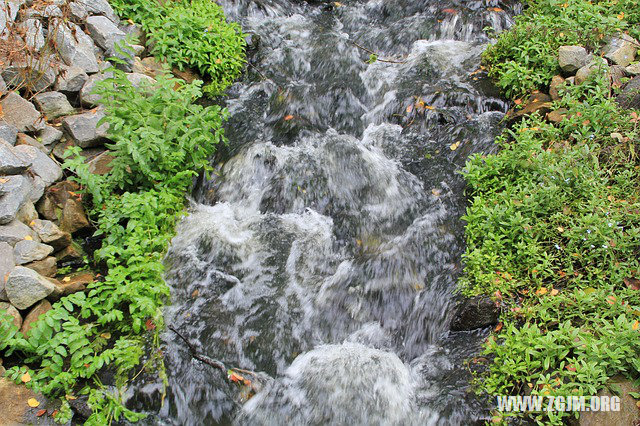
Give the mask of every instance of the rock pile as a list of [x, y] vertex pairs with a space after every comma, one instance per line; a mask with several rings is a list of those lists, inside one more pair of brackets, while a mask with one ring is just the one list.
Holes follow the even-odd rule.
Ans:
[[[626, 109], [640, 108], [640, 62], [635, 62], [640, 43], [627, 34], [622, 33], [610, 38], [599, 52], [589, 52], [582, 46], [561, 46], [558, 51], [558, 64], [562, 74], [553, 77], [550, 83], [548, 95], [543, 93], [535, 93], [523, 104], [523, 108], [510, 110], [507, 116], [510, 120], [515, 120], [537, 111], [544, 116], [551, 122], [560, 122], [567, 114], [565, 109], [552, 110], [553, 102], [560, 99], [559, 89], [563, 84], [578, 85], [582, 84], [595, 73], [600, 72], [608, 75], [613, 87], [622, 89], [616, 100], [621, 107]], [[625, 78], [631, 78], [628, 82], [623, 83]]]
[[[104, 71], [112, 65], [106, 59], [116, 55], [115, 46], [130, 34], [145, 37], [140, 29], [128, 23], [122, 24], [106, 0], [11, 0], [0, 3], [0, 310], [13, 316], [15, 324], [25, 333], [37, 317], [51, 308], [51, 303], [63, 296], [82, 289], [94, 278], [91, 273], [57, 280], [58, 267], [83, 260], [82, 247], [73, 239], [84, 234], [91, 226], [83, 207], [78, 185], [65, 177], [61, 167], [64, 151], [71, 146], [81, 146], [93, 173], [107, 173], [112, 158], [104, 146], [107, 136], [107, 124], [97, 125], [104, 114], [99, 105], [99, 97], [92, 93], [96, 83], [110, 75]], [[150, 76], [162, 67], [151, 58], [142, 59], [132, 56], [121, 65], [131, 82], [154, 81]], [[126, 44], [125, 49], [140, 55], [145, 51], [142, 46]]]

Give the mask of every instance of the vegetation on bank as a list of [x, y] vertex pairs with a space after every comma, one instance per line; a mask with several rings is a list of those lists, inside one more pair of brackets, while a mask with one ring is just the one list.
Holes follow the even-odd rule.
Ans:
[[209, 0], [175, 0], [171, 1], [149, 0], [110, 0], [110, 4], [119, 15], [141, 25], [148, 35], [147, 44], [152, 55], [167, 62], [170, 67], [177, 67], [180, 71], [190, 68], [199, 72], [207, 81], [204, 91], [211, 95], [218, 95], [240, 75], [244, 65], [244, 57], [245, 39], [239, 25], [232, 22], [227, 22], [221, 7]]
[[[640, 377], [640, 200], [640, 163], [637, 147], [640, 140], [640, 120], [636, 111], [622, 110], [614, 100], [616, 90], [606, 73], [598, 72], [581, 85], [564, 85], [552, 109], [566, 108], [565, 119], [553, 125], [537, 113], [506, 130], [496, 141], [502, 147], [498, 154], [472, 156], [464, 169], [470, 203], [466, 215], [466, 273], [460, 284], [465, 295], [489, 295], [502, 306], [501, 323], [484, 347], [489, 364], [477, 377], [479, 390], [489, 395], [593, 396], [618, 374], [634, 381]], [[582, 44], [597, 53], [606, 36], [621, 29], [636, 37], [640, 34], [640, 11], [634, 1], [532, 0], [515, 25], [486, 50], [484, 58], [491, 74], [510, 97], [516, 98], [534, 90], [545, 90], [553, 76], [559, 74], [557, 56], [560, 45]], [[575, 413], [545, 412], [527, 414], [541, 424], [561, 423]], [[504, 420], [501, 413], [494, 420]]]
[[[127, 386], [142, 370], [154, 368], [164, 380], [164, 374], [158, 334], [163, 325], [161, 308], [169, 297], [169, 290], [163, 280], [163, 257], [179, 217], [184, 213], [185, 197], [195, 175], [209, 168], [209, 160], [217, 144], [224, 140], [222, 124], [227, 112], [218, 106], [203, 107], [195, 103], [202, 95], [202, 81], [187, 83], [168, 74], [159, 76], [155, 84], [135, 88], [122, 71], [110, 69], [114, 76], [99, 83], [96, 91], [101, 95], [109, 127], [111, 170], [103, 175], [91, 174], [78, 148], [68, 149], [65, 168], [73, 172], [83, 189], [83, 198], [99, 235], [103, 238], [101, 248], [95, 252], [94, 264], [106, 271], [102, 280], [89, 285], [87, 293], [76, 293], [63, 298], [37, 322], [25, 337], [9, 320], [0, 322], [0, 350], [4, 356], [18, 360], [19, 364], [8, 369], [7, 374], [12, 378], [51, 398], [60, 398], [62, 404], [56, 416], [56, 421], [65, 422], [72, 416], [69, 401], [86, 394], [92, 413], [86, 424], [103, 425], [125, 418], [134, 421], [144, 417], [123, 407], [122, 396]], [[217, 4], [193, 0], [193, 10], [188, 2], [164, 3], [162, 24], [145, 25], [155, 43], [153, 51], [162, 53], [172, 64], [198, 65], [212, 79], [210, 93], [217, 93], [233, 81], [244, 61], [243, 37], [236, 25], [227, 23]], [[191, 35], [196, 28], [189, 14], [208, 20], [207, 40]], [[156, 2], [119, 2], [118, 12], [123, 13], [123, 7], [144, 7], [148, 13]], [[168, 37], [168, 32], [186, 45], [180, 47], [162, 39]], [[115, 382], [104, 385], [101, 380], [107, 370]], [[145, 358], [145, 341], [155, 344]], [[214, 58], [224, 58], [219, 64]]]

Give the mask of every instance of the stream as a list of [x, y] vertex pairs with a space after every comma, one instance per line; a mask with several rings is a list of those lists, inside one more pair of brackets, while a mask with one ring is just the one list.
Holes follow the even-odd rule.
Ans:
[[172, 332], [164, 333], [168, 386], [165, 402], [160, 408], [160, 383], [142, 380], [131, 396], [129, 406], [150, 412], [148, 424], [185, 425], [239, 424], [244, 425], [464, 425], [487, 418], [488, 408], [470, 392], [470, 375], [463, 362], [477, 353], [488, 331], [451, 333], [449, 327], [464, 246], [465, 185], [459, 173], [471, 153], [492, 151], [507, 105], [487, 79], [477, 72], [488, 39], [483, 29], [506, 30], [519, 6], [490, 1], [424, 0], [343, 0], [339, 3], [284, 0], [221, 0], [225, 13], [250, 35], [249, 65], [245, 77], [229, 89], [225, 104], [231, 114], [225, 130], [230, 144], [219, 151], [217, 172], [195, 186], [190, 214], [181, 221], [166, 258], [166, 279], [171, 288], [172, 305], [166, 308], [166, 324], [178, 329], [202, 354], [260, 374], [267, 380], [262, 390], [246, 401], [239, 385], [229, 382], [221, 372], [193, 358], [185, 344]]

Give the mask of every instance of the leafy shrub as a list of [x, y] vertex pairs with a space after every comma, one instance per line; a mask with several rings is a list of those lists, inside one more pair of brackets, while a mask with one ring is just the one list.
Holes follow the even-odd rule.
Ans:
[[117, 13], [122, 17], [140, 22], [149, 35], [148, 43], [153, 55], [165, 60], [171, 66], [184, 70], [187, 66], [197, 71], [211, 80], [205, 87], [205, 91], [213, 95], [220, 93], [239, 76], [244, 64], [244, 49], [246, 44], [240, 27], [236, 23], [227, 22], [221, 7], [209, 0], [190, 0], [168, 1], [163, 3], [153, 0], [117, 0], [112, 3]]
[[[640, 168], [635, 148], [640, 138], [636, 114], [619, 110], [611, 96], [607, 75], [598, 74], [582, 85], [565, 87], [555, 107], [568, 109], [565, 118], [554, 126], [535, 114], [506, 131], [496, 141], [502, 149], [496, 155], [472, 155], [465, 168], [470, 204], [465, 215], [467, 246], [464, 275], [459, 284], [466, 295], [490, 295], [501, 304], [503, 328], [488, 340], [484, 350], [491, 364], [478, 378], [479, 390], [491, 395], [514, 395], [526, 391], [536, 395], [586, 396], [596, 394], [615, 374], [635, 378], [640, 374], [637, 356], [640, 351], [640, 292], [629, 283], [640, 275], [640, 189], [637, 185]], [[542, 412], [530, 414], [539, 424], [560, 424], [569, 413]]]
[[[88, 285], [88, 294], [76, 293], [63, 298], [36, 323], [29, 335], [23, 337], [9, 321], [0, 321], [0, 348], [7, 355], [17, 352], [23, 353], [26, 367], [14, 366], [7, 373], [17, 381], [28, 370], [32, 379], [27, 385], [52, 397], [63, 397], [59, 420], [66, 421], [71, 414], [66, 396], [72, 398], [79, 393], [88, 395], [93, 412], [86, 424], [103, 425], [123, 417], [132, 422], [144, 416], [122, 407], [121, 396], [131, 379], [131, 371], [140, 365], [144, 334], [151, 333], [156, 346], [163, 321], [161, 308], [170, 295], [162, 277], [164, 253], [173, 234], [176, 220], [184, 212], [184, 195], [197, 171], [210, 168], [207, 160], [223, 137], [221, 125], [226, 113], [218, 106], [203, 107], [192, 103], [202, 95], [200, 80], [188, 85], [178, 79], [160, 75], [156, 85], [134, 88], [121, 71], [112, 68], [113, 77], [101, 82], [98, 91], [103, 97], [114, 159], [112, 171], [104, 175], [92, 175], [78, 149], [70, 149], [65, 166], [76, 173], [77, 179], [93, 203], [90, 215], [97, 225], [96, 235], [104, 235], [102, 246], [94, 256], [109, 267], [103, 280]], [[101, 385], [96, 373], [108, 364], [116, 368], [115, 391]], [[151, 359], [141, 368], [155, 367], [164, 379], [161, 355], [152, 353]]]

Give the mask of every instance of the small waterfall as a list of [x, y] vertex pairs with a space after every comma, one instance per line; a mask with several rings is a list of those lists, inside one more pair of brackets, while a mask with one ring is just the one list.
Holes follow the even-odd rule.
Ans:
[[[490, 151], [506, 106], [489, 82], [476, 73], [487, 41], [482, 27], [508, 28], [514, 10], [502, 11], [492, 2], [349, 0], [338, 2], [306, 2], [291, 0], [221, 0], [228, 17], [241, 23], [254, 42], [246, 77], [230, 89], [226, 104], [231, 114], [226, 130], [229, 142], [216, 175], [198, 182], [189, 215], [182, 220], [168, 253], [166, 277], [172, 291], [172, 305], [166, 308], [166, 322], [182, 332], [204, 354], [270, 376], [263, 390], [247, 401], [216, 371], [192, 358], [180, 340], [167, 332], [165, 352], [169, 387], [164, 407], [158, 407], [158, 384], [144, 383], [132, 394], [131, 405], [151, 412], [149, 423], [184, 425], [221, 424], [343, 424], [382, 425], [466, 424], [485, 415], [482, 404], [468, 393], [470, 379], [461, 362], [478, 350], [484, 332], [450, 334], [448, 324], [463, 246], [464, 183], [458, 173], [470, 153]], [[367, 62], [371, 51], [379, 60]]]

